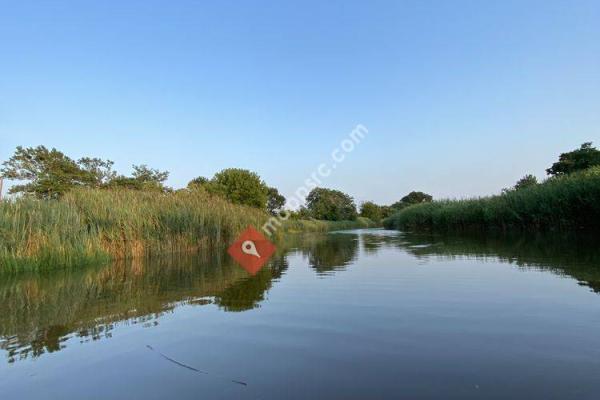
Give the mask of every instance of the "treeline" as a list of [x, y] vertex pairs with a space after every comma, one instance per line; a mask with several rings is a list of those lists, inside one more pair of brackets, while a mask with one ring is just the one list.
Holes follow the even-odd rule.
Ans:
[[11, 180], [25, 181], [25, 183], [12, 186], [8, 192], [12, 194], [19, 193], [43, 199], [54, 199], [59, 198], [72, 189], [81, 187], [102, 188], [124, 188], [140, 190], [147, 190], [170, 191], [164, 184], [168, 176], [168, 172], [150, 168], [146, 165], [133, 165], [133, 173], [129, 176], [121, 175], [112, 169], [115, 162], [98, 158], [84, 157], [77, 160], [72, 159], [56, 149], [48, 149], [44, 146], [25, 148], [18, 145], [13, 156], [7, 161], [3, 163], [3, 167], [0, 171], [2, 177]]
[[[257, 173], [248, 170], [236, 168], [228, 168], [216, 173], [212, 178], [198, 177], [191, 180], [184, 189], [175, 190], [165, 185], [169, 172], [151, 168], [146, 165], [133, 165], [133, 172], [128, 176], [120, 174], [113, 170], [114, 162], [98, 158], [86, 157], [75, 160], [56, 149], [49, 149], [43, 146], [26, 148], [18, 147], [12, 157], [4, 163], [0, 173], [3, 178], [24, 182], [11, 187], [8, 193], [43, 199], [58, 199], [74, 189], [87, 188], [106, 190], [122, 189], [155, 192], [170, 194], [178, 192], [204, 192], [209, 195], [221, 197], [234, 204], [252, 207], [268, 212], [273, 215], [284, 212], [286, 199], [277, 189], [266, 184]], [[291, 219], [313, 219], [329, 221], [355, 221], [359, 214], [353, 198], [349, 195], [338, 190], [315, 188], [307, 196], [306, 205], [297, 211], [286, 211]]]
[[580, 148], [560, 155], [559, 160], [546, 170], [549, 177], [541, 183], [532, 175], [526, 175], [511, 188], [503, 189], [500, 195], [464, 200], [445, 200], [410, 206], [393, 214], [383, 221], [386, 228], [409, 230], [513, 230], [557, 230], [598, 229], [600, 225], [600, 151], [593, 147], [591, 143], [584, 143]]
[[[120, 174], [113, 170], [114, 161], [91, 157], [85, 157], [75, 160], [56, 149], [49, 149], [44, 146], [26, 148], [19, 146], [12, 157], [4, 163], [0, 173], [3, 178], [25, 182], [12, 186], [9, 190], [9, 194], [20, 194], [41, 199], [59, 199], [71, 190], [79, 188], [110, 189], [124, 189], [170, 193], [179, 191], [165, 185], [169, 172], [151, 168], [146, 165], [132, 165], [133, 171], [129, 176]], [[224, 197], [235, 204], [245, 205], [274, 212], [282, 208], [285, 203], [285, 198], [279, 194], [278, 190], [268, 186], [256, 173], [242, 169], [230, 168], [217, 173], [211, 180], [201, 177], [196, 178], [189, 182], [186, 190], [204, 189], [210, 193]]]

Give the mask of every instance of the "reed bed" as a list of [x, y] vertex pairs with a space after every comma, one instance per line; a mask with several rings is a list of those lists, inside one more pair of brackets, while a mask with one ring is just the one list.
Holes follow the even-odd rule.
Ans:
[[562, 177], [552, 178], [540, 184], [525, 189], [509, 191], [500, 195], [466, 200], [446, 200], [412, 206], [402, 210], [385, 220], [384, 224], [385, 228], [417, 231], [424, 230], [456, 231], [465, 230], [553, 230], [557, 231], [582, 229], [595, 230], [600, 229], [600, 168], [593, 168], [586, 171]]
[[32, 270], [60, 267], [71, 267], [117, 259], [175, 251], [190, 250], [220, 246], [230, 242], [248, 225], [261, 226], [268, 217], [266, 213], [257, 209], [232, 204], [225, 200], [199, 191], [183, 191], [169, 194], [128, 190], [106, 190], [82, 189], [69, 192], [61, 200], [41, 200], [26, 198], [0, 202], [0, 270]]
[[[270, 217], [265, 211], [245, 206], [235, 205], [224, 199], [199, 190], [170, 193], [151, 191], [88, 189], [79, 189], [69, 192], [59, 200], [42, 200], [26, 197], [0, 202], [0, 271], [40, 270], [58, 268], [71, 268], [84, 265], [104, 263], [110, 260], [134, 258], [175, 252], [226, 247], [250, 224], [258, 228]], [[317, 232], [375, 226], [373, 222], [365, 218], [360, 218], [355, 221], [330, 221], [304, 220], [286, 221], [284, 228], [277, 234], [293, 232]]]

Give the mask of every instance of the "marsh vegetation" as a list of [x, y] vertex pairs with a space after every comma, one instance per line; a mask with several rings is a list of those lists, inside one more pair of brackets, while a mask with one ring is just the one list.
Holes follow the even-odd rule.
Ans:
[[499, 195], [460, 200], [441, 200], [414, 205], [405, 208], [393, 214], [384, 221], [384, 226], [391, 229], [414, 230], [526, 230], [530, 231], [545, 230], [558, 230], [567, 231], [583, 229], [594, 230], [600, 228], [600, 152], [589, 143], [585, 143], [578, 149], [561, 155], [558, 161], [546, 170], [551, 177], [540, 183], [531, 175], [527, 175], [516, 183], [514, 187], [504, 190]]

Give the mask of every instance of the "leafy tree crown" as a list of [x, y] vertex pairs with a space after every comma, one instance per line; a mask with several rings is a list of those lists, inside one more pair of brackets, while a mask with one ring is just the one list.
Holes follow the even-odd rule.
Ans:
[[566, 175], [575, 172], [588, 169], [588, 168], [600, 165], [600, 151], [593, 147], [591, 142], [586, 142], [581, 145], [580, 148], [570, 152], [562, 153], [559, 157], [559, 161], [554, 163], [551, 167], [546, 170], [548, 175], [555, 176]]

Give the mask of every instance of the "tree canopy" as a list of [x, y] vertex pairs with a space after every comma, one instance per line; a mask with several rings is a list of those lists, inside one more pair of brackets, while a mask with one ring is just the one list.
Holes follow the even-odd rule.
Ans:
[[383, 206], [378, 205], [371, 201], [366, 201], [361, 204], [360, 209], [360, 216], [368, 218], [376, 222], [380, 221], [384, 216]]
[[189, 182], [188, 181], [187, 188], [190, 189], [195, 189], [201, 187], [202, 187], [208, 183], [209, 181], [207, 178], [200, 176], [193, 179]]
[[340, 191], [322, 188], [314, 188], [308, 195], [306, 201], [306, 206], [311, 216], [316, 219], [329, 220], [335, 221], [340, 220], [355, 220], [357, 216], [356, 206], [352, 197]]
[[235, 204], [241, 204], [259, 208], [266, 210], [269, 192], [269, 188], [256, 173], [248, 170], [236, 168], [229, 168], [216, 173], [207, 187], [209, 191], [223, 196]]
[[14, 185], [10, 188], [9, 193], [22, 193], [43, 198], [57, 198], [74, 187], [100, 184], [104, 178], [105, 166], [111, 167], [112, 162], [85, 158], [77, 162], [54, 148], [50, 150], [43, 146], [32, 147], [26, 148], [19, 146], [12, 157], [4, 163], [1, 171], [2, 177], [13, 180], [26, 181], [27, 183]]
[[403, 197], [398, 201], [394, 203], [390, 206], [393, 210], [397, 211], [402, 209], [411, 205], [423, 203], [427, 202], [431, 202], [434, 198], [432, 196], [423, 192], [417, 191], [413, 191]]
[[76, 187], [126, 187], [136, 189], [143, 189], [154, 188], [164, 190], [163, 182], [168, 178], [168, 173], [149, 168], [145, 165], [133, 166], [134, 172], [132, 177], [119, 176], [112, 169], [114, 163], [109, 160], [104, 160], [97, 158], [84, 157], [76, 161], [54, 148], [50, 150], [43, 146], [32, 147], [26, 148], [19, 146], [11, 158], [3, 163], [3, 167], [0, 171], [2, 177], [13, 180], [23, 181], [27, 182], [10, 187], [9, 193], [21, 193], [42, 198], [56, 198]]
[[285, 206], [286, 201], [285, 197], [279, 193], [277, 189], [273, 187], [269, 187], [268, 192], [267, 211], [272, 214], [275, 215], [283, 210], [284, 204]]
[[547, 174], [553, 176], [567, 175], [577, 171], [585, 170], [591, 167], [600, 165], [600, 151], [593, 147], [591, 142], [586, 142], [580, 146], [580, 148], [570, 152], [562, 153], [559, 157], [559, 161], [554, 163], [551, 167], [546, 170]]
[[403, 203], [408, 204], [415, 204], [427, 202], [431, 202], [433, 200], [432, 196], [423, 192], [417, 191], [412, 191], [407, 195], [403, 197], [400, 201]]
[[538, 184], [538, 181], [536, 177], [530, 174], [529, 174], [518, 180], [514, 187], [515, 190], [519, 190], [534, 186]]
[[193, 179], [186, 185], [189, 190], [195, 190], [202, 189], [214, 194], [220, 195], [237, 204], [242, 204], [267, 210], [271, 214], [275, 215], [283, 209], [286, 201], [285, 197], [281, 195], [277, 189], [266, 185], [256, 173], [242, 169], [231, 168], [220, 171], [210, 180], [204, 177], [200, 176]]
[[84, 157], [79, 159], [77, 163], [82, 170], [90, 174], [93, 179], [93, 185], [99, 187], [108, 183], [112, 180], [117, 177], [117, 173], [111, 169], [113, 168], [114, 162], [109, 160], [103, 160], [99, 158], [94, 158]]

